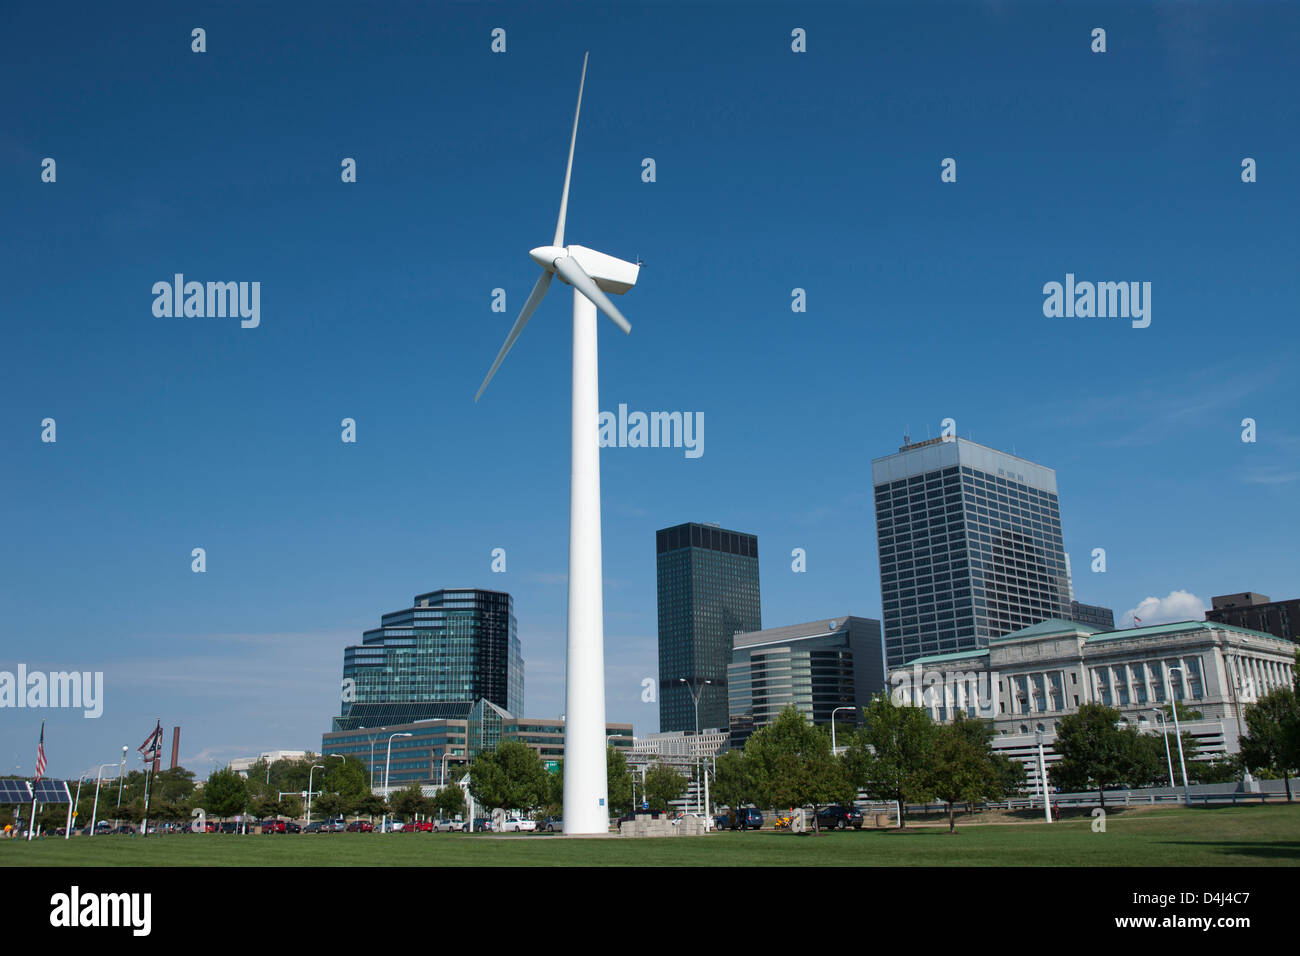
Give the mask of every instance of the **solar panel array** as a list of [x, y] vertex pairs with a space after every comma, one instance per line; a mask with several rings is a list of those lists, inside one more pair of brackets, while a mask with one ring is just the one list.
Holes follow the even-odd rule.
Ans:
[[10, 804], [15, 803], [29, 803], [31, 799], [31, 791], [27, 780], [19, 779], [5, 779], [0, 781], [0, 803]]
[[70, 799], [65, 781], [51, 778], [43, 778], [36, 784], [35, 793], [37, 802], [42, 804], [63, 803], [69, 803]]
[[[0, 779], [0, 804], [27, 804], [32, 801], [33, 793], [30, 781], [23, 779]], [[51, 778], [43, 778], [36, 784], [35, 791], [36, 801], [41, 804], [68, 803], [70, 799], [65, 781]]]

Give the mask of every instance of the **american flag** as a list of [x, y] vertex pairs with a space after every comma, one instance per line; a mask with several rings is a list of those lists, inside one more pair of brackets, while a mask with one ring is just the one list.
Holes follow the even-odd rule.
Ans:
[[40, 740], [38, 746], [38, 755], [36, 765], [35, 778], [35, 782], [39, 782], [45, 771], [47, 765], [43, 742], [44, 736], [44, 722], [43, 720], [41, 731]]
[[161, 743], [163, 734], [160, 719], [157, 727], [142, 744], [138, 749], [141, 755], [142, 762], [151, 763], [161, 758]]

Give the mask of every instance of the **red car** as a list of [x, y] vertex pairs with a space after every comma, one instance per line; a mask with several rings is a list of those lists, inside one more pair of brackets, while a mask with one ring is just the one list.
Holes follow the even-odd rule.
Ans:
[[373, 826], [370, 822], [362, 821], [354, 821], [346, 826], [346, 832], [373, 832]]
[[402, 832], [433, 832], [433, 822], [428, 820], [421, 821], [409, 822], [405, 823]]
[[287, 833], [285, 821], [280, 820], [268, 820], [261, 823], [263, 834], [278, 833]]

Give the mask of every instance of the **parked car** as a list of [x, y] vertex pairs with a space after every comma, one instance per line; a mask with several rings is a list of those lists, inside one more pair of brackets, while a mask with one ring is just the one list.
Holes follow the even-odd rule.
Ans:
[[345, 821], [341, 819], [329, 821], [322, 827], [322, 832], [329, 832], [333, 833], [344, 832], [347, 828]]
[[374, 827], [370, 822], [357, 820], [347, 824], [345, 828], [346, 832], [364, 832], [366, 833], [373, 832]]
[[324, 821], [317, 821], [308, 824], [302, 831], [306, 833], [330, 832], [324, 829], [328, 824]]
[[492, 822], [490, 818], [474, 818], [472, 825], [471, 832], [493, 832], [493, 827]]
[[516, 816], [513, 816], [506, 819], [503, 824], [502, 832], [535, 832], [537, 829], [537, 822]]
[[821, 828], [844, 830], [849, 827], [860, 830], [864, 821], [861, 812], [853, 807], [846, 807], [838, 805], [831, 805], [817, 810], [817, 825]]
[[722, 814], [715, 818], [715, 824], [718, 829], [743, 830], [762, 828], [764, 821], [763, 815], [757, 808], [749, 807]]
[[549, 833], [559, 832], [563, 832], [563, 823], [562, 818], [548, 817], [542, 823], [540, 828]]
[[464, 821], [441, 819], [434, 824], [434, 830], [437, 832], [463, 832], [465, 827]]
[[110, 831], [112, 834], [123, 835], [135, 835], [137, 831], [134, 826], [126, 824], [116, 827]]
[[433, 832], [433, 822], [428, 820], [421, 820], [419, 821], [413, 821], [405, 824], [402, 832]]

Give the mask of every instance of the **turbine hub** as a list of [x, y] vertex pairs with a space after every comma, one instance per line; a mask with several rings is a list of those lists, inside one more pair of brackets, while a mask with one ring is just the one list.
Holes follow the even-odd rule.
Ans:
[[554, 263], [569, 254], [565, 248], [551, 245], [538, 247], [530, 250], [529, 256], [541, 267], [549, 272], [554, 272]]

